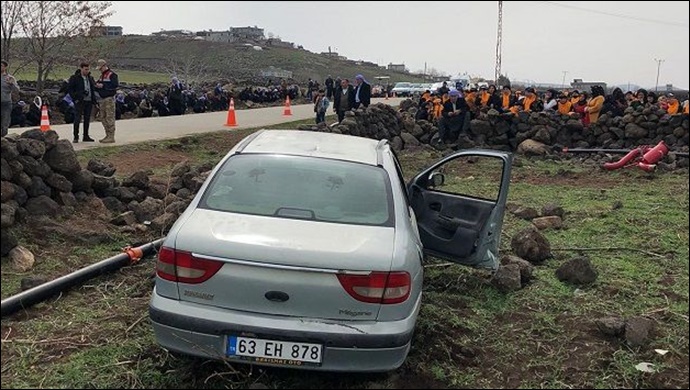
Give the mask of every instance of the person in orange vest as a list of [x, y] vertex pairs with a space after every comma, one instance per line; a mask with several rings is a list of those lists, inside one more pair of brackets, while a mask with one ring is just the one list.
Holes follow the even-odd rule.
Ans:
[[683, 104], [683, 113], [686, 115], [690, 114], [690, 110], [689, 112], [690, 106], [690, 102], [689, 100], [685, 100]]
[[668, 106], [667, 110], [668, 114], [673, 115], [678, 114], [679, 112], [680, 107], [680, 103], [678, 99], [671, 93], [670, 92], [667, 96], [667, 100]]
[[469, 107], [470, 111], [474, 110], [476, 106], [477, 94], [477, 89], [475, 88], [471, 88], [468, 93], [465, 94], [465, 100], [467, 104]]
[[510, 85], [506, 85], [502, 87], [501, 102], [501, 107], [498, 112], [505, 112], [509, 111], [511, 107], [515, 106], [515, 98], [512, 94], [512, 91]]
[[479, 98], [478, 96], [476, 103], [475, 101], [475, 106], [480, 107], [486, 107], [488, 106], [491, 95], [488, 90], [488, 86], [482, 86], [480, 87]]
[[441, 118], [443, 107], [443, 101], [441, 97], [436, 96], [432, 101], [433, 104], [432, 115], [433, 120], [437, 121]]
[[575, 106], [580, 100], [580, 92], [577, 90], [573, 90], [569, 96], [570, 100], [572, 106]]
[[595, 85], [591, 87], [592, 97], [588, 102], [585, 111], [589, 118], [589, 123], [597, 123], [600, 113], [602, 107], [605, 99], [605, 92], [602, 86]]
[[586, 112], [587, 104], [588, 100], [588, 96], [586, 92], [581, 92], [583, 93], [579, 94], [580, 100], [576, 104], [572, 106], [573, 113], [579, 114], [582, 122], [583, 126], [589, 126], [589, 117]]
[[538, 99], [537, 98], [536, 91], [533, 87], [529, 87], [525, 89], [525, 97], [522, 101], [522, 111], [530, 112], [534, 108], [533, 106]]
[[557, 110], [560, 114], [565, 115], [569, 115], [572, 110], [572, 104], [571, 102], [565, 94], [560, 94], [558, 97], [558, 106]]

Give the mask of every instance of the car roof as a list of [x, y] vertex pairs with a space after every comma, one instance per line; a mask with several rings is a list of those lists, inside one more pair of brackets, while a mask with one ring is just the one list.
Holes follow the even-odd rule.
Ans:
[[293, 155], [326, 158], [350, 161], [372, 165], [380, 164], [380, 146], [382, 142], [368, 138], [330, 133], [294, 130], [263, 130], [258, 133], [243, 147], [238, 152], [244, 154], [253, 153]]

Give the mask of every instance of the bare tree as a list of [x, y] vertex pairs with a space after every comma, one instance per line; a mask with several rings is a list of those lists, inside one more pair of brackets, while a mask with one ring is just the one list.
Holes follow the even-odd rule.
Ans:
[[21, 29], [27, 40], [27, 54], [37, 68], [37, 92], [42, 93], [44, 81], [55, 65], [65, 58], [64, 50], [69, 42], [73, 41], [77, 37], [86, 36], [93, 28], [97, 28], [103, 25], [103, 20], [113, 14], [110, 10], [111, 3], [106, 1], [26, 1], [20, 14], [20, 21]]
[[0, 21], [2, 45], [2, 58], [8, 62], [11, 57], [11, 44], [14, 33], [19, 31], [20, 25], [20, 16], [23, 8], [27, 1], [1, 1], [1, 17]]
[[183, 54], [176, 52], [168, 56], [165, 63], [162, 67], [165, 72], [177, 77], [188, 86], [192, 85], [197, 85], [208, 79], [210, 66], [202, 57], [189, 52]]

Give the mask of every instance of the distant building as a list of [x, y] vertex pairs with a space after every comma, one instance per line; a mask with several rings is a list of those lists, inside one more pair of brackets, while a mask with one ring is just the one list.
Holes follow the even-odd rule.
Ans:
[[291, 71], [281, 69], [270, 66], [269, 68], [262, 70], [259, 72], [260, 76], [265, 77], [269, 77], [282, 78], [289, 79], [293, 77], [293, 72]]
[[264, 29], [262, 28], [247, 26], [249, 27], [231, 27], [230, 32], [231, 37], [237, 40], [265, 40]]
[[389, 63], [387, 67], [388, 70], [391, 71], [402, 72], [406, 72], [407, 70], [404, 64], [395, 64]]
[[90, 35], [95, 36], [123, 36], [123, 26], [115, 26], [105, 25], [103, 26], [95, 26], [90, 29]]
[[601, 86], [605, 91], [607, 88], [607, 84], [604, 82], [585, 82], [581, 79], [574, 79], [571, 83], [571, 87], [580, 91], [584, 91], [587, 92], [591, 90], [591, 87], [596, 86]]
[[294, 48], [295, 44], [291, 42], [283, 41], [278, 38], [270, 38], [266, 40], [266, 46], [275, 47]]
[[151, 35], [155, 36], [172, 37], [193, 37], [196, 35], [193, 31], [178, 29], [180, 30], [160, 30], [162, 31], [152, 33]]

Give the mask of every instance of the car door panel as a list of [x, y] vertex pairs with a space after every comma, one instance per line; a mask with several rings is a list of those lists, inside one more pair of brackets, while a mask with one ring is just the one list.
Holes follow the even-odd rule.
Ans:
[[[413, 179], [408, 186], [410, 204], [416, 215], [420, 237], [424, 246], [425, 253], [467, 265], [494, 269], [498, 267], [497, 253], [509, 183], [512, 156], [506, 153], [493, 151], [471, 150], [456, 153], [439, 161]], [[455, 159], [467, 156], [479, 156], [500, 160], [502, 168], [497, 181], [497, 195], [495, 200], [484, 199], [463, 194], [458, 191], [448, 191], [442, 186], [436, 189], [430, 179], [430, 175], [443, 169], [443, 165]]]

